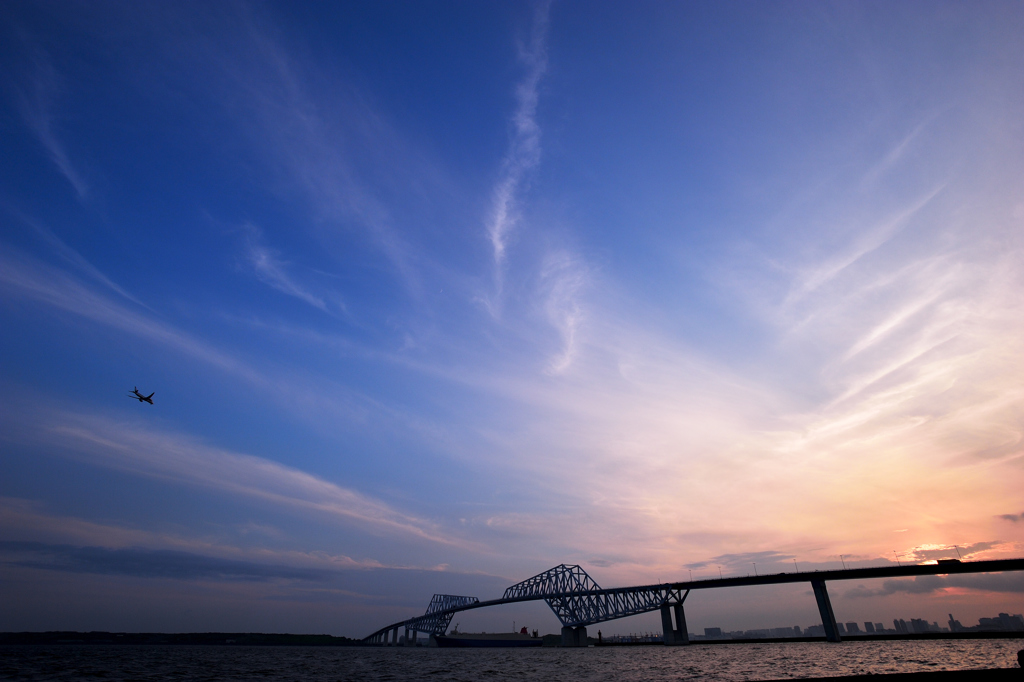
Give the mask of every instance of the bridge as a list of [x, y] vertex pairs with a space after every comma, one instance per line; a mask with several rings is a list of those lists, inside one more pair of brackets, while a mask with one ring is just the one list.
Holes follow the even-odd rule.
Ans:
[[1024, 570], [1024, 558], [963, 562], [945, 559], [940, 563], [775, 574], [696, 580], [606, 589], [602, 589], [580, 566], [562, 564], [507, 588], [500, 599], [481, 601], [475, 597], [434, 594], [424, 615], [387, 625], [363, 639], [366, 644], [398, 646], [399, 630], [404, 628], [405, 643], [415, 643], [419, 634], [444, 635], [455, 613], [464, 611], [526, 601], [545, 601], [561, 623], [562, 646], [587, 646], [586, 626], [660, 609], [665, 645], [687, 645], [689, 641], [683, 605], [690, 591], [745, 586], [809, 582], [815, 596], [827, 642], [841, 641], [826, 586], [827, 581], [858, 580], [938, 575], [988, 573]]

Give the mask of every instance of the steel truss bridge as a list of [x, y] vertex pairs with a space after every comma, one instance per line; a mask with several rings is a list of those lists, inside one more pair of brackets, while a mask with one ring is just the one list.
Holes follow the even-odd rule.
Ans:
[[406, 644], [415, 643], [419, 634], [444, 635], [455, 613], [475, 609], [527, 601], [545, 601], [562, 624], [562, 646], [587, 646], [586, 626], [660, 609], [665, 641], [668, 645], [689, 644], [683, 603], [691, 590], [804, 582], [811, 584], [817, 603], [827, 641], [840, 642], [840, 637], [826, 587], [826, 581], [855, 580], [933, 575], [988, 573], [1024, 570], [1024, 558], [966, 562], [951, 561], [935, 564], [785, 573], [678, 582], [607, 589], [602, 589], [580, 566], [562, 564], [507, 588], [500, 599], [481, 601], [475, 597], [435, 594], [423, 615], [387, 625], [363, 639], [366, 644], [398, 646], [399, 630], [404, 628]]

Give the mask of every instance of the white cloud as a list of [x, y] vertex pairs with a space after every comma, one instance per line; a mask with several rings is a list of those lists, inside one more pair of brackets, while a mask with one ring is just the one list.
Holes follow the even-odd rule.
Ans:
[[30, 433], [20, 437], [37, 439], [52, 448], [83, 457], [93, 464], [178, 483], [207, 487], [313, 513], [323, 518], [331, 518], [374, 532], [409, 536], [444, 545], [466, 547], [467, 543], [446, 534], [435, 524], [394, 509], [381, 501], [291, 467], [267, 459], [208, 446], [182, 434], [157, 431], [91, 414], [54, 412], [39, 415]]
[[545, 313], [550, 323], [558, 332], [561, 338], [561, 351], [549, 362], [548, 371], [555, 374], [565, 371], [572, 363], [578, 351], [577, 334], [584, 318], [580, 297], [587, 281], [587, 271], [580, 259], [566, 252], [549, 253], [542, 267], [540, 278]]
[[[213, 62], [219, 67], [220, 87], [211, 95], [249, 132], [255, 149], [267, 158], [272, 183], [296, 189], [307, 199], [315, 234], [329, 247], [338, 233], [349, 242], [353, 228], [390, 262], [411, 293], [418, 294], [421, 286], [416, 263], [423, 258], [396, 227], [391, 209], [380, 184], [372, 186], [364, 180], [365, 175], [395, 176], [423, 164], [387, 123], [385, 117], [371, 106], [370, 98], [343, 81], [333, 80], [327, 88], [317, 89], [314, 84], [325, 76], [309, 68], [280, 41], [273, 20], [247, 8], [236, 19], [243, 29], [232, 52], [217, 44], [207, 44]], [[280, 272], [274, 272], [267, 277], [278, 282]]]
[[28, 77], [30, 82], [27, 89], [19, 91], [19, 103], [22, 115], [26, 123], [46, 150], [54, 164], [74, 189], [80, 200], [89, 194], [89, 187], [72, 163], [55, 130], [53, 108], [60, 89], [60, 80], [59, 75], [42, 52], [35, 48], [33, 52], [33, 68]]
[[239, 374], [254, 383], [263, 383], [263, 378], [242, 363], [183, 332], [143, 314], [129, 309], [114, 301], [97, 293], [66, 273], [9, 249], [0, 248], [0, 286], [6, 286], [11, 292], [46, 304], [61, 310], [170, 347], [216, 366], [223, 370]]
[[247, 235], [245, 256], [247, 261], [258, 278], [267, 285], [285, 294], [303, 301], [312, 306], [325, 312], [329, 312], [327, 306], [322, 298], [311, 293], [297, 283], [286, 271], [287, 264], [281, 260], [273, 250], [260, 243], [261, 234], [256, 227], [249, 226]]
[[19, 219], [30, 227], [65, 260], [70, 263], [87, 276], [124, 298], [140, 306], [148, 308], [144, 303], [114, 282], [79, 253], [54, 234], [51, 230], [37, 221], [19, 214]]
[[855, 237], [848, 247], [809, 267], [796, 278], [794, 286], [786, 300], [786, 305], [792, 305], [835, 278], [846, 269], [864, 257], [880, 248], [909, 223], [909, 221], [935, 198], [945, 186], [940, 185], [898, 209], [873, 225], [867, 226], [863, 229], [854, 230]]
[[[530, 483], [535, 500], [529, 513], [491, 508], [470, 522], [507, 536], [506, 545], [525, 555], [559, 552], [559, 557], [629, 556], [616, 570], [618, 576], [715, 554], [774, 550], [794, 553], [800, 561], [859, 551], [866, 556], [889, 555], [892, 519], [899, 517], [905, 543], [972, 541], [991, 536], [989, 525], [1019, 500], [1024, 432], [1020, 429], [1024, 359], [1024, 255], [1018, 235], [974, 222], [957, 240], [910, 236], [902, 242], [880, 237], [867, 240], [873, 250], [827, 252], [807, 270], [827, 274], [802, 291], [798, 316], [792, 314], [793, 301], [777, 301], [764, 314], [776, 324], [759, 353], [755, 374], [689, 346], [676, 335], [659, 333], [658, 314], [672, 315], [672, 305], [625, 301], [608, 280], [588, 282], [585, 344], [579, 339], [581, 281], [569, 255], [553, 253], [546, 264], [545, 312], [565, 343], [545, 376], [493, 366], [486, 389], [509, 399], [515, 406], [486, 425], [489, 465]], [[929, 237], [944, 231], [942, 224], [923, 230]], [[556, 371], [569, 360], [573, 371]]]
[[492, 313], [499, 309], [504, 283], [504, 270], [508, 240], [517, 220], [518, 201], [525, 182], [527, 173], [539, 163], [541, 151], [540, 138], [541, 133], [536, 117], [539, 94], [539, 83], [547, 67], [546, 44], [549, 3], [542, 3], [537, 7], [529, 42], [519, 46], [519, 59], [527, 69], [527, 73], [516, 89], [517, 108], [512, 118], [512, 138], [502, 165], [502, 176], [493, 189], [492, 212], [487, 224], [487, 232], [493, 251], [496, 302], [487, 301]]

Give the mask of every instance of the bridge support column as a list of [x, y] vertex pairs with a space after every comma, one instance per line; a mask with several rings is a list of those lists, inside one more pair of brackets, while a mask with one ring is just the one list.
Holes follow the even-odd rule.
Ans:
[[413, 645], [411, 636], [411, 632], [410, 628], [406, 625], [404, 632], [404, 646], [408, 647]]
[[840, 642], [841, 640], [825, 584], [824, 580], [812, 580], [811, 582], [819, 610], [827, 642]]
[[667, 604], [663, 604], [660, 609], [663, 631], [663, 641], [666, 646], [675, 645], [675, 633], [673, 627], [672, 620], [671, 607]]
[[579, 626], [574, 629], [575, 646], [582, 647], [587, 647], [588, 645], [587, 630], [585, 626]]
[[399, 632], [399, 627], [396, 626], [392, 631], [392, 641], [391, 646], [398, 646]]
[[676, 644], [681, 645], [688, 645], [690, 642], [688, 636], [688, 630], [685, 617], [683, 603], [679, 603], [672, 606], [675, 613], [676, 628], [675, 632], [676, 636]]
[[[687, 628], [682, 603], [672, 605], [666, 604], [661, 607], [661, 614], [663, 630], [663, 640], [666, 646], [681, 645], [685, 645], [689, 644]], [[672, 617], [672, 610], [675, 611], [676, 628], [673, 628]]]
[[588, 646], [586, 626], [580, 626], [575, 628], [571, 627], [563, 627], [561, 630], [561, 647], [584, 647]]

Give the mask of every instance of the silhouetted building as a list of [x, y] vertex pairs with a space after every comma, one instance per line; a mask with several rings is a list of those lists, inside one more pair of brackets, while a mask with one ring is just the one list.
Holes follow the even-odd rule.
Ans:
[[855, 622], [849, 622], [845, 624], [847, 633], [851, 635], [860, 634], [860, 630], [858, 624]]
[[846, 634], [845, 627], [844, 629], [844, 624], [840, 622], [836, 622], [836, 628], [839, 634], [842, 635]]
[[873, 623], [871, 622], [867, 622], [867, 620], [864, 624], [865, 628], [865, 632], [869, 634], [873, 634], [875, 631], [875, 627]]
[[965, 631], [960, 621], [954, 619], [952, 614], [950, 612], [948, 621], [950, 632], [958, 632]]
[[1000, 613], [996, 618], [980, 618], [977, 629], [982, 630], [990, 630], [1019, 631], [1024, 630], [1024, 619], [1019, 613], [1012, 616], [1006, 613]]
[[1024, 618], [1020, 614], [1012, 615], [1004, 613], [999, 613], [999, 619], [1006, 631], [1024, 631]]
[[932, 632], [940, 632], [941, 630], [937, 623], [929, 623], [923, 619], [911, 619], [911, 632], [920, 634]]
[[711, 627], [709, 628], [704, 628], [704, 633], [706, 637], [722, 637], [722, 632], [721, 628], [717, 627]]
[[792, 627], [787, 627], [773, 628], [770, 630], [771, 636], [775, 638], [792, 637], [797, 637], [801, 636], [801, 630], [799, 626], [794, 626]]

